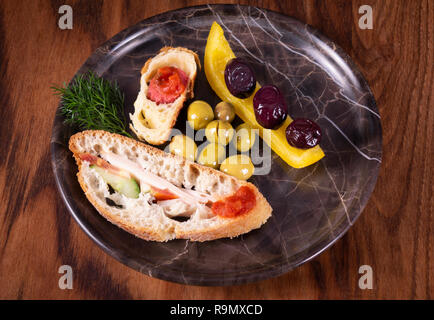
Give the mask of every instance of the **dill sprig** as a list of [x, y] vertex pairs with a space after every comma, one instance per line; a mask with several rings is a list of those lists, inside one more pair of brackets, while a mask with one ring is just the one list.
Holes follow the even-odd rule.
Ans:
[[131, 138], [131, 135], [126, 131], [124, 112], [123, 114], [124, 100], [124, 96], [116, 82], [111, 83], [110, 81], [98, 76], [93, 71], [88, 72], [77, 76], [73, 82], [68, 86], [64, 83], [63, 87], [51, 87], [55, 95], [61, 95], [62, 104], [60, 109], [61, 113], [65, 118], [65, 123], [69, 125], [76, 125], [82, 130], [104, 130], [109, 132], [122, 134]]

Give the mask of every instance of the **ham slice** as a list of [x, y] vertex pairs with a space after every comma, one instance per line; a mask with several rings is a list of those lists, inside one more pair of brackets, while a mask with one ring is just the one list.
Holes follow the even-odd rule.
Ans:
[[191, 205], [196, 205], [197, 203], [201, 203], [205, 204], [214, 200], [213, 197], [197, 191], [180, 188], [166, 180], [142, 168], [136, 163], [124, 157], [108, 152], [101, 152], [101, 156], [113, 166], [129, 172], [139, 180], [153, 187], [164, 190], [165, 189], [177, 196], [184, 202]]

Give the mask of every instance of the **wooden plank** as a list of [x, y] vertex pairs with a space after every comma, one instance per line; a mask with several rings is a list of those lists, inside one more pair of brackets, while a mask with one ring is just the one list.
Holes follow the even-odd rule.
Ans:
[[[428, 0], [346, 1], [241, 1], [242, 4], [256, 5], [285, 13], [310, 24], [340, 45], [352, 57], [367, 79], [376, 98], [382, 119], [384, 147], [383, 160], [376, 188], [361, 217], [344, 237], [331, 248], [312, 261], [280, 277], [242, 286], [209, 288], [179, 285], [151, 278], [124, 266], [98, 248], [80, 229], [68, 213], [56, 190], [50, 163], [49, 148], [52, 121], [58, 101], [48, 87], [68, 81], [91, 53], [102, 43], [123, 29], [143, 19], [168, 10], [204, 3], [204, 1], [67, 1], [74, 7], [74, 29], [70, 31], [57, 28], [58, 10], [64, 1], [30, 1], [2, 0], [0, 4], [0, 197], [0, 299], [134, 298], [147, 299], [348, 299], [433, 299], [433, 169], [434, 83], [433, 79], [434, 3]], [[358, 9], [361, 4], [371, 4], [374, 14], [374, 30], [361, 30], [357, 27]], [[59, 290], [57, 269], [64, 264], [71, 265], [74, 271], [74, 290]], [[358, 289], [358, 267], [364, 264], [372, 266], [374, 273], [374, 290]]]

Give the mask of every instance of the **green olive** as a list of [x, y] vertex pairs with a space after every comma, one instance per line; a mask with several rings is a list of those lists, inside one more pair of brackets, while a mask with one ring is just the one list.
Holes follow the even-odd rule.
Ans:
[[219, 120], [215, 120], [213, 121], [212, 121], [207, 125], [205, 130], [205, 134], [208, 140], [213, 143], [218, 143], [224, 146], [228, 144], [232, 139], [234, 134], [234, 130], [230, 123]]
[[169, 145], [169, 149], [170, 153], [181, 156], [191, 161], [195, 161], [197, 152], [197, 148], [196, 144], [193, 139], [184, 135], [177, 135], [172, 138], [172, 139]]
[[232, 122], [233, 121], [235, 117], [235, 113], [234, 108], [230, 103], [222, 101], [216, 105], [214, 112], [215, 116], [216, 119], [228, 122]]
[[226, 149], [222, 145], [215, 143], [210, 143], [201, 151], [197, 160], [198, 163], [207, 166], [211, 167], [216, 169], [222, 162], [225, 157], [226, 153]]
[[220, 171], [224, 172], [237, 178], [243, 180], [247, 180], [253, 175], [254, 171], [254, 167], [250, 157], [243, 154], [237, 154], [239, 155], [234, 155], [227, 158], [223, 161], [220, 167]]
[[213, 120], [214, 116], [213, 111], [211, 107], [207, 102], [200, 100], [196, 100], [189, 105], [187, 112], [187, 119], [190, 125], [193, 129], [198, 130], [205, 128], [208, 123]]
[[252, 127], [248, 124], [246, 123], [242, 123], [244, 124], [240, 124], [236, 129], [236, 132], [234, 142], [236, 149], [241, 152], [245, 152], [251, 149], [255, 142], [256, 136], [254, 132]]

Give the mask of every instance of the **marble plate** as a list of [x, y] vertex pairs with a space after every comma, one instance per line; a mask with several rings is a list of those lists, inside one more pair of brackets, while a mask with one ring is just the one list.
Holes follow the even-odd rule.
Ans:
[[[126, 96], [125, 115], [133, 111], [133, 104], [139, 89], [140, 67], [163, 46], [184, 46], [198, 52], [202, 63], [207, 36], [213, 21], [217, 21], [222, 27], [236, 56], [250, 57], [260, 83], [273, 83], [281, 88], [289, 104], [291, 117], [310, 117], [319, 123], [323, 131], [322, 147], [327, 155], [320, 162], [303, 169], [292, 169], [274, 154], [269, 175], [254, 176], [251, 180], [267, 198], [274, 210], [272, 216], [263, 227], [234, 239], [224, 239], [202, 243], [179, 240], [162, 243], [142, 241], [103, 219], [86, 199], [76, 179], [77, 168], [67, 147], [68, 138], [77, 130], [64, 125], [62, 117], [57, 113], [54, 122], [51, 145], [52, 163], [58, 189], [69, 211], [84, 231], [106, 252], [123, 263], [150, 276], [180, 283], [198, 285], [231, 285], [250, 282], [280, 275], [315, 257], [336, 241], [353, 225], [365, 206], [376, 182], [382, 155], [382, 138], [380, 118], [373, 95], [367, 83], [350, 58], [335, 44], [307, 25], [287, 16], [255, 7], [226, 5], [213, 5], [186, 8], [161, 14], [145, 20], [119, 33], [96, 50], [76, 74], [82, 73], [90, 69], [110, 80], [117, 80]], [[215, 105], [219, 100], [210, 88], [202, 69], [196, 82], [195, 97]], [[175, 127], [185, 131], [185, 107]]]

